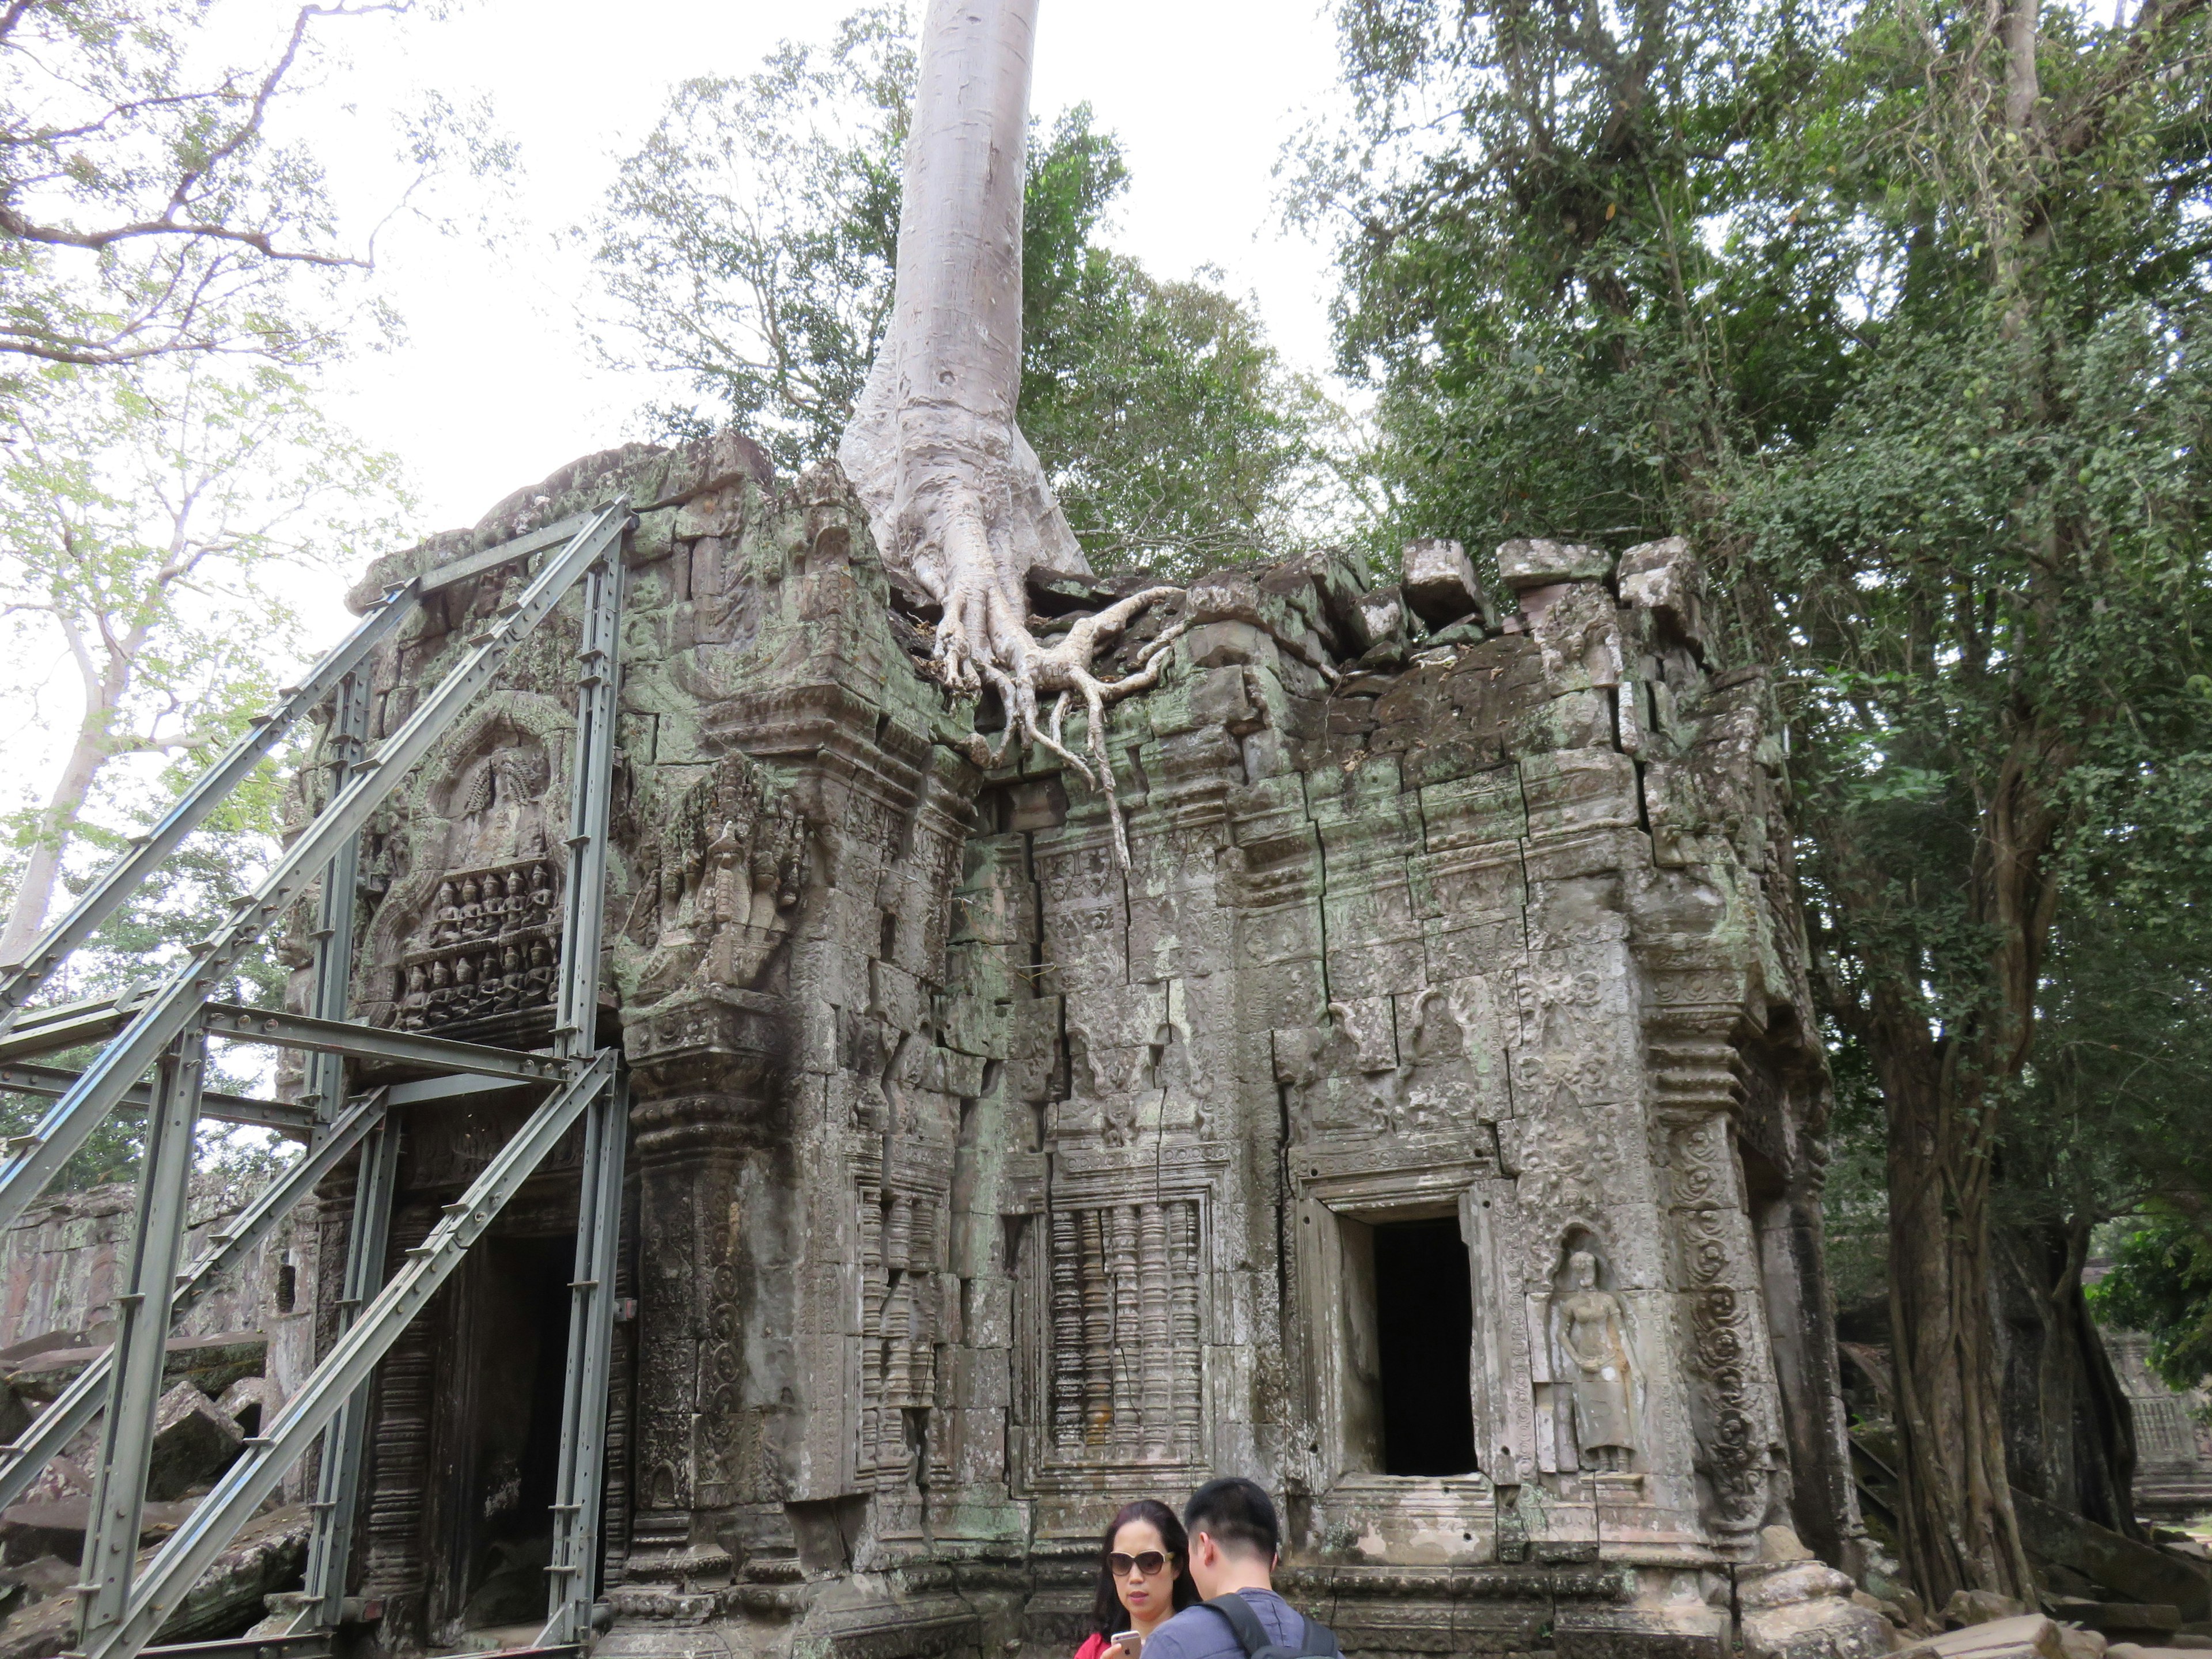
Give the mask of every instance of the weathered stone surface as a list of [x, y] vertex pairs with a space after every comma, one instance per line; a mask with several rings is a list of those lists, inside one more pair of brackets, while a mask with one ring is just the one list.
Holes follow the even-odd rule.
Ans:
[[1460, 542], [1439, 538], [1424, 538], [1410, 541], [1405, 548], [1401, 586], [1407, 601], [1430, 626], [1439, 628], [1469, 616], [1480, 616], [1484, 608], [1483, 596], [1472, 562]]
[[[1062, 1652], [1073, 1643], [1098, 1529], [1119, 1503], [1237, 1470], [1284, 1498], [1289, 1586], [1364, 1652], [1526, 1651], [1719, 1656], [1778, 1513], [1821, 1556], [1846, 1560], [1858, 1540], [1832, 1367], [1817, 1340], [1820, 1079], [1764, 679], [1717, 675], [1607, 587], [1602, 553], [1528, 552], [1521, 632], [1405, 646], [1405, 600], [1337, 555], [1210, 575], [1139, 623], [1117, 663], [1186, 620], [1158, 690], [1112, 710], [1103, 735], [1128, 821], [1130, 867], [1116, 865], [1102, 805], [1045, 754], [979, 765], [960, 712], [918, 671], [932, 618], [896, 592], [834, 468], [781, 481], [688, 448], [592, 457], [506, 503], [488, 526], [380, 563], [396, 575], [630, 490], [683, 495], [637, 575], [625, 629], [621, 758], [601, 1032], [630, 1062], [635, 1319], [620, 1325], [609, 1499], [606, 1651], [629, 1656]], [[520, 941], [564, 889], [574, 621], [564, 611], [371, 826], [353, 996], [365, 1018], [530, 1047], [550, 1020]], [[489, 1249], [382, 1365], [358, 1589], [386, 1607], [380, 1639], [400, 1651], [453, 1633], [529, 1540], [519, 1498], [532, 1434], [522, 1263], [560, 1237], [575, 1201], [573, 1148], [527, 1183]], [[412, 1244], [521, 1116], [520, 1104], [409, 1112], [395, 1249]], [[1856, 1656], [1876, 1625], [1817, 1563], [1770, 1558], [1762, 1653]], [[374, 666], [380, 736], [508, 595], [510, 576], [460, 582]], [[1465, 1292], [1466, 1331], [1437, 1363], [1382, 1335], [1392, 1250], [1425, 1250], [1416, 1281]], [[1391, 1433], [1380, 1372], [1438, 1364], [1449, 1433]], [[1047, 631], [1114, 594], [1115, 580], [1031, 573], [1028, 597]], [[338, 1237], [349, 1206], [338, 1182], [319, 1224]]]
[[1991, 1620], [1978, 1622], [1902, 1650], [1913, 1659], [2068, 1659], [2060, 1626], [2042, 1613], [2021, 1613]]
[[1504, 543], [1496, 550], [1500, 577], [1516, 594], [1564, 582], [1605, 579], [1612, 568], [1612, 557], [1600, 548], [1542, 539], [1517, 539]]
[[191, 1381], [174, 1384], [158, 1402], [147, 1488], [148, 1497], [164, 1502], [179, 1498], [191, 1486], [212, 1480], [234, 1458], [243, 1440], [243, 1429]]

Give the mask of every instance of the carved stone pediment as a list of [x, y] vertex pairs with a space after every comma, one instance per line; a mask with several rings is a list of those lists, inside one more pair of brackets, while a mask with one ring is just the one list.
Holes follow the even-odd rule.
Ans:
[[550, 1005], [560, 955], [562, 918], [551, 866], [541, 857], [447, 873], [404, 942], [397, 975], [398, 1024], [416, 1030]]

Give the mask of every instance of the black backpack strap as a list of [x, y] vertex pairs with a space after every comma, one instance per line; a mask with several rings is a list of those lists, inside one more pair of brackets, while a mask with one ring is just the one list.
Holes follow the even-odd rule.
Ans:
[[1251, 1607], [1240, 1595], [1231, 1592], [1200, 1604], [1225, 1618], [1246, 1656], [1255, 1656], [1274, 1644]]

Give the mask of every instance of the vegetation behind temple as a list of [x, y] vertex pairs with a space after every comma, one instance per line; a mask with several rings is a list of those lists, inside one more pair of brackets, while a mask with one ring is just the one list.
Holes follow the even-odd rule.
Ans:
[[[1888, 1224], [1881, 1282], [1898, 1376], [1932, 1433], [1904, 1436], [1906, 1569], [1934, 1603], [1960, 1584], [2026, 1590], [2004, 1478], [2124, 1528], [2128, 1434], [2079, 1293], [2092, 1228], [2154, 1203], [2191, 1250], [2123, 1252], [2121, 1282], [2154, 1280], [2200, 1249], [2212, 1149], [2208, 1030], [2212, 579], [2203, 541], [2211, 501], [2212, 320], [2203, 224], [2212, 174], [2203, 11], [2154, 0], [2114, 25], [2075, 11], [1885, 1], [1809, 8], [1743, 0], [1532, 9], [1517, 0], [1346, 0], [1340, 13], [1355, 118], [1310, 154], [1303, 207], [1342, 228], [1341, 365], [1379, 398], [1385, 546], [1411, 534], [1451, 534], [1480, 549], [1518, 534], [1626, 541], [1686, 532], [1723, 570], [1741, 651], [1784, 665], [1816, 974], [1846, 1106], [1838, 1127], [1875, 1137]], [[2044, 1420], [2000, 1420], [2008, 1369], [2033, 1382]]]

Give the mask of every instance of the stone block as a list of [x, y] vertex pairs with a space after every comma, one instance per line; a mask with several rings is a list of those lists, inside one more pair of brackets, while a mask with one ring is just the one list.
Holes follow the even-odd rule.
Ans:
[[1891, 1650], [1893, 1627], [1886, 1618], [1850, 1601], [1851, 1580], [1816, 1560], [1786, 1566], [1738, 1585], [1740, 1632], [1746, 1659], [1877, 1659]]
[[1901, 1650], [1912, 1659], [2068, 1659], [2058, 1625], [2047, 1616], [2036, 1612], [1975, 1623]]
[[182, 1381], [170, 1389], [159, 1401], [147, 1489], [149, 1497], [165, 1501], [180, 1498], [189, 1487], [213, 1480], [236, 1456], [244, 1439], [243, 1429], [193, 1383]]
[[1362, 595], [1352, 609], [1353, 641], [1362, 652], [1371, 651], [1405, 637], [1407, 608], [1402, 591], [1394, 585]]
[[1727, 1659], [1731, 1647], [1727, 1615], [1723, 1610], [1699, 1606], [1673, 1606], [1654, 1608], [1618, 1607], [1563, 1602], [1554, 1624], [1553, 1649], [1559, 1659]]
[[1516, 539], [1502, 544], [1496, 551], [1501, 579], [1516, 593], [1565, 582], [1603, 580], [1612, 569], [1612, 559], [1602, 549], [1543, 539]]
[[1430, 627], [1439, 628], [1470, 616], [1479, 616], [1484, 608], [1483, 596], [1471, 561], [1459, 541], [1442, 538], [1421, 538], [1407, 542], [1404, 550], [1401, 587], [1407, 603]]
[[1616, 574], [1620, 596], [1624, 605], [1649, 611], [1681, 639], [1701, 648], [1705, 646], [1706, 581], [1703, 568], [1684, 538], [1676, 537], [1633, 546], [1622, 555]]

